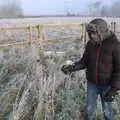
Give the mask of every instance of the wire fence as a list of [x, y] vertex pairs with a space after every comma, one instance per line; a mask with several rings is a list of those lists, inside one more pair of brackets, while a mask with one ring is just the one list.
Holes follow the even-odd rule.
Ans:
[[[37, 25], [33, 26], [29, 25], [30, 26], [24, 26], [8, 28], [0, 28], [0, 49], [9, 48], [12, 46], [17, 47], [23, 47], [27, 45], [31, 46], [32, 45], [38, 45], [42, 46], [42, 44], [53, 43], [60, 41], [62, 41], [74, 39], [79, 39], [83, 41], [84, 43], [84, 45], [87, 41], [87, 34], [85, 30], [85, 25], [88, 23], [84, 23], [80, 24], [68, 24], [50, 25]], [[108, 23], [110, 30], [111, 30], [116, 33], [119, 38], [120, 36], [120, 22], [116, 22], [112, 21], [114, 22], [108, 22]]]

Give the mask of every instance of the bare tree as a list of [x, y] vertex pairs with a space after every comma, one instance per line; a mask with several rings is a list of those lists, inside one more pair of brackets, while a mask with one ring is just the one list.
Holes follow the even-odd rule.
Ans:
[[110, 7], [106, 5], [105, 7], [105, 5], [101, 7], [100, 14], [102, 17], [109, 16], [110, 16]]
[[89, 15], [92, 16], [102, 16], [102, 17], [106, 16], [110, 16], [119, 17], [120, 15], [120, 11], [119, 13], [120, 9], [120, 1], [118, 0], [114, 2], [110, 5], [106, 5], [104, 4], [99, 0], [100, 1], [93, 2], [88, 4]]
[[73, 1], [74, 0], [65, 0], [64, 3], [64, 8], [67, 16], [71, 16], [76, 15], [76, 14], [72, 8], [71, 9], [71, 5]]
[[120, 15], [120, 1], [118, 0], [114, 2], [111, 6], [110, 12], [112, 16], [114, 16], [119, 17]]
[[89, 4], [88, 3], [89, 15], [94, 16], [100, 16], [101, 6], [102, 8], [102, 2], [100, 1], [95, 1], [97, 2], [93, 2]]
[[18, 17], [23, 15], [21, 4], [19, 0], [6, 0], [2, 1], [2, 2], [0, 6], [0, 17]]

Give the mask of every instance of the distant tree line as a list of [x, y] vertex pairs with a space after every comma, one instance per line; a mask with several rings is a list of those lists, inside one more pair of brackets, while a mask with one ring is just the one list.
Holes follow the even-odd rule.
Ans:
[[113, 16], [116, 17], [120, 17], [120, 0], [114, 1], [113, 3], [112, 0], [110, 5], [103, 4], [102, 1], [98, 0], [100, 1], [93, 2], [88, 5], [89, 15], [92, 16], [99, 16], [106, 17], [104, 16], [113, 17]]
[[[111, 17], [120, 17], [120, 0], [112, 1], [111, 0], [111, 4], [108, 5], [103, 3], [102, 1], [98, 0], [99, 1], [90, 2], [87, 6], [88, 10], [88, 14], [84, 13], [85, 14], [77, 13], [73, 13], [75, 12], [71, 9], [68, 9], [67, 7], [66, 11], [66, 16], [99, 16], [106, 17], [104, 16]], [[21, 0], [0, 0], [0, 18], [4, 18], [17, 17], [27, 17], [23, 15], [23, 11], [21, 2], [19, 1]], [[37, 16], [40, 17], [40, 16], [42, 17], [41, 15]]]
[[92, 16], [95, 17], [93, 16], [99, 17], [97, 16], [102, 17], [106, 17], [104, 16], [111, 17], [120, 17], [120, 0], [113, 1], [112, 0], [110, 4], [107, 3], [107, 4], [104, 3], [100, 0], [96, 1], [92, 1], [86, 6], [88, 10], [86, 13], [82, 14], [80, 12], [76, 13], [70, 9], [66, 9], [66, 16]]
[[2, 18], [9, 17], [19, 17], [23, 15], [23, 12], [20, 1], [18, 0], [2, 0], [0, 6], [0, 17], [4, 17]]

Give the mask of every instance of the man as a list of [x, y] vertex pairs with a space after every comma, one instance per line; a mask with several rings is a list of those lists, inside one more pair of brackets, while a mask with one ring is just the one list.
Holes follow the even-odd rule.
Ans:
[[85, 120], [95, 120], [95, 111], [97, 104], [97, 99], [99, 94], [101, 97], [102, 106], [105, 120], [114, 120], [112, 110], [111, 104], [114, 99], [115, 96], [120, 88], [120, 43], [113, 32], [108, 30], [108, 27], [106, 21], [102, 19], [94, 19], [86, 26], [86, 30], [88, 34], [90, 40], [88, 41], [82, 58], [78, 61], [71, 65], [64, 65], [61, 69], [65, 74], [69, 74], [69, 73], [77, 71], [82, 69], [86, 69], [87, 87], [86, 110], [85, 108]]

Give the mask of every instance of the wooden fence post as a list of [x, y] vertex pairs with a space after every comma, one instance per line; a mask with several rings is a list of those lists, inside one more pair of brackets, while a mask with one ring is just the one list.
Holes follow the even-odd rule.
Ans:
[[81, 32], [81, 40], [82, 38], [83, 42], [85, 41], [83, 40], [84, 38], [83, 39], [84, 36], [84, 24], [81, 24], [82, 27]]
[[113, 27], [113, 31], [116, 32], [116, 22], [114, 22]]
[[40, 25], [37, 25], [38, 37], [39, 40], [40, 38]]
[[87, 39], [87, 35], [86, 28], [87, 23], [85, 23], [84, 26], [84, 46], [86, 46]]
[[42, 29], [43, 31], [43, 26], [39, 25], [37, 27], [38, 34], [38, 38], [41, 51], [44, 51], [44, 48], [42, 44], [44, 37], [43, 36]]
[[31, 46], [32, 43], [32, 30], [30, 24], [28, 27], [29, 35], [29, 40]]

